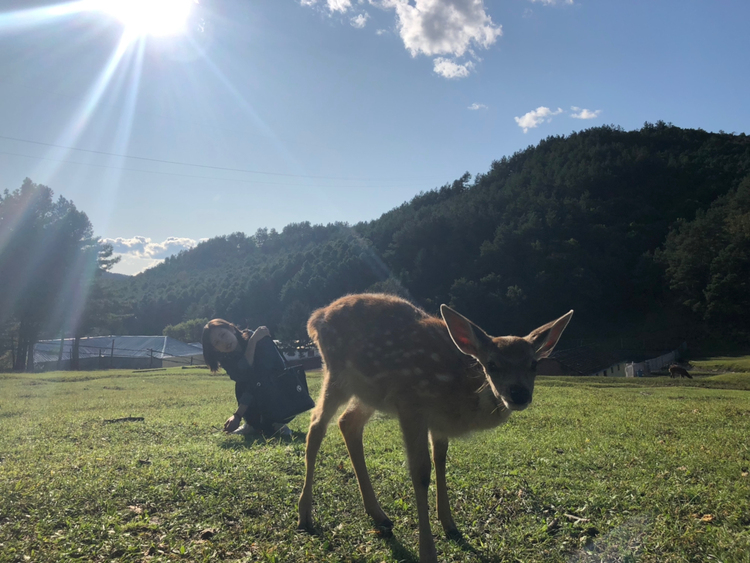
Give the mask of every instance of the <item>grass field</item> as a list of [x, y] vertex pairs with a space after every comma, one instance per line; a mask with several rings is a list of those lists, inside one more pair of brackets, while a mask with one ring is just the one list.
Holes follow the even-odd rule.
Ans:
[[[252, 438], [224, 435], [219, 429], [235, 407], [231, 381], [199, 369], [136, 373], [128, 371], [0, 375], [0, 562], [117, 561], [414, 562], [417, 548], [416, 511], [396, 420], [376, 416], [364, 432], [368, 463], [381, 504], [395, 523], [393, 537], [379, 537], [364, 512], [345, 448], [336, 426], [332, 425], [319, 457], [315, 496], [316, 536], [296, 532], [296, 504], [303, 480], [304, 435], [309, 418], [306, 414], [292, 421], [292, 440]], [[737, 373], [673, 380], [666, 377], [632, 380], [597, 378], [540, 378], [532, 407], [495, 430], [452, 443], [449, 452], [448, 477], [454, 517], [465, 538], [460, 543], [445, 540], [433, 509], [431, 516], [441, 562], [750, 562], [750, 373]], [[319, 387], [319, 374], [308, 374], [314, 395]], [[104, 421], [131, 416], [145, 420], [108, 423]]]

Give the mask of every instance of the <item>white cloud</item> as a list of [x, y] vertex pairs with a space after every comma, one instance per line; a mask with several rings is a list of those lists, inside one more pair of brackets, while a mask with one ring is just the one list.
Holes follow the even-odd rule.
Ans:
[[366, 23], [370, 16], [366, 13], [362, 13], [350, 19], [351, 25], [356, 28], [361, 29], [365, 27]]
[[488, 49], [502, 34], [501, 26], [494, 24], [485, 11], [483, 0], [413, 0], [413, 4], [408, 0], [381, 0], [374, 3], [383, 7], [394, 9], [396, 13], [399, 32], [406, 48], [413, 56], [423, 54], [428, 56], [441, 55], [463, 56], [471, 44]]
[[376, 31], [376, 35], [380, 36], [388, 33], [388, 31], [384, 29], [379, 29], [377, 30]]
[[[474, 62], [459, 62], [457, 59], [466, 55], [478, 61], [474, 49], [482, 48], [486, 49], [493, 45], [502, 34], [502, 27], [494, 22], [486, 12], [483, 0], [369, 0], [369, 4], [385, 10], [394, 10], [396, 18], [396, 27], [405, 47], [413, 57], [420, 55], [437, 57], [434, 61], [434, 71], [445, 78], [460, 78], [468, 76], [474, 68]], [[331, 13], [338, 12], [344, 13], [353, 8], [353, 0], [325, 0], [325, 6]], [[349, 22], [355, 27], [364, 27], [368, 15], [352, 17]], [[300, 0], [301, 6], [318, 6], [318, 0]], [[385, 32], [381, 29], [376, 32], [380, 35]], [[358, 4], [363, 4], [362, 0], [358, 0]]]
[[545, 121], [551, 121], [551, 117], [564, 112], [560, 107], [555, 112], [546, 107], [540, 105], [540, 107], [525, 114], [521, 117], [516, 117], [514, 118], [518, 125], [522, 128], [525, 134], [528, 130], [528, 129], [536, 127]]
[[351, 8], [351, 0], [327, 0], [327, 5], [331, 11], [337, 11], [343, 13], [347, 11]]
[[470, 61], [460, 65], [453, 60], [438, 57], [434, 59], [434, 72], [446, 78], [462, 78], [467, 77], [474, 68], [474, 64]]
[[[325, 0], [325, 3], [328, 9], [332, 12], [339, 12], [344, 13], [349, 10], [352, 6], [351, 0]], [[312, 7], [318, 5], [318, 0], [299, 0], [302, 6]], [[361, 0], [359, 3], [362, 4]]]
[[476, 103], [474, 103], [469, 106], [468, 107], [469, 110], [473, 110], [474, 111], [482, 109], [488, 109], [488, 106], [487, 106], [483, 104]]
[[601, 114], [602, 110], [590, 110], [583, 108], [583, 109], [572, 105], [571, 109], [573, 112], [570, 116], [577, 119], [593, 119], [597, 117]]
[[564, 4], [568, 5], [572, 5], [574, 4], [574, 0], [528, 0], [534, 3], [539, 3], [550, 6], [551, 5]]
[[102, 243], [112, 245], [115, 254], [121, 256], [121, 261], [115, 266], [113, 271], [120, 273], [135, 274], [160, 263], [166, 258], [176, 254], [180, 251], [193, 248], [200, 242], [189, 238], [169, 237], [162, 242], [153, 242], [149, 237], [136, 236], [129, 238], [120, 237], [111, 239], [105, 238], [101, 239]]

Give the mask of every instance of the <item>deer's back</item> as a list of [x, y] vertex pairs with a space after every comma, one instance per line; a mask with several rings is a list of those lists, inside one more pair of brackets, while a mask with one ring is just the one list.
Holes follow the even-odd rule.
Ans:
[[313, 313], [308, 323], [308, 332], [318, 346], [333, 384], [343, 386], [366, 403], [379, 410], [395, 413], [401, 405], [423, 410], [431, 428], [436, 429], [449, 436], [497, 424], [496, 415], [490, 420], [483, 420], [482, 411], [492, 411], [495, 405], [482, 403], [491, 400], [490, 393], [479, 393], [486, 380], [471, 358], [461, 353], [453, 343], [444, 322], [398, 297], [375, 294], [363, 294], [344, 297]]
[[417, 368], [428, 360], [455, 363], [458, 358], [444, 323], [404, 300], [395, 296], [376, 294], [348, 295], [313, 313], [308, 323], [308, 332], [326, 358], [328, 368], [344, 367], [353, 363], [366, 375], [375, 376], [384, 365], [392, 369], [400, 365]]

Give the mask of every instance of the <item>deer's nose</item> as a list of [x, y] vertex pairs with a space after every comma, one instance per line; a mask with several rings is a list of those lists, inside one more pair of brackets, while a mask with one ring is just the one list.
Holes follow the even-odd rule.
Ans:
[[520, 385], [512, 385], [509, 390], [509, 394], [512, 402], [518, 405], [525, 405], [531, 402], [532, 395], [530, 391], [525, 387]]

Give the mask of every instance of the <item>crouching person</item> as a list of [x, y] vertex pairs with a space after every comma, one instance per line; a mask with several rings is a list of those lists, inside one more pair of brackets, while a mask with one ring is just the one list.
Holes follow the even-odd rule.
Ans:
[[[270, 336], [269, 330], [264, 325], [254, 331], [248, 330], [241, 331], [234, 325], [222, 319], [214, 319], [205, 325], [202, 335], [203, 355], [205, 361], [213, 374], [221, 366], [235, 383], [235, 394], [238, 406], [234, 414], [228, 418], [224, 425], [224, 432], [247, 434], [256, 431], [269, 435], [291, 436], [291, 431], [286, 424], [295, 416], [286, 417], [282, 420], [275, 420], [271, 414], [265, 411], [266, 397], [273, 378], [284, 372], [286, 366], [284, 360]], [[240, 427], [243, 417], [246, 422]]]

